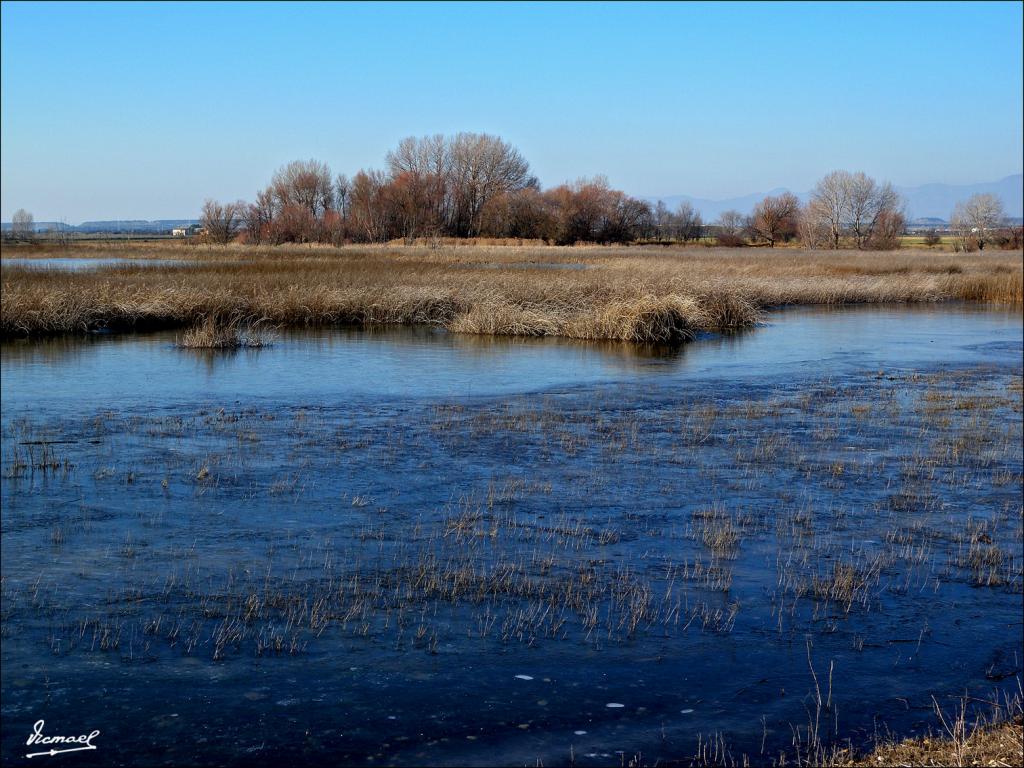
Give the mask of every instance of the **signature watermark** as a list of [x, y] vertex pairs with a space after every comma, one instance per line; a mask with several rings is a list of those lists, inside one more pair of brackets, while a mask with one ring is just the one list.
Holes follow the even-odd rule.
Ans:
[[30, 758], [41, 756], [53, 756], [58, 754], [97, 749], [91, 741], [100, 734], [100, 730], [94, 730], [90, 733], [76, 736], [50, 736], [44, 735], [43, 730], [45, 726], [45, 721], [41, 719], [35, 722], [32, 733], [26, 742], [27, 746], [49, 746], [48, 750], [27, 753], [25, 757]]

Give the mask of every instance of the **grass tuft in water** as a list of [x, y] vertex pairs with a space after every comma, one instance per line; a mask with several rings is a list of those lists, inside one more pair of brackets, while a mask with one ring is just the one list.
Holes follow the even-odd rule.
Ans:
[[183, 334], [179, 339], [177, 344], [180, 348], [197, 349], [235, 349], [244, 347], [255, 348], [270, 346], [273, 339], [272, 333], [260, 325], [262, 321], [250, 321], [236, 317], [223, 317], [216, 314], [211, 314]]

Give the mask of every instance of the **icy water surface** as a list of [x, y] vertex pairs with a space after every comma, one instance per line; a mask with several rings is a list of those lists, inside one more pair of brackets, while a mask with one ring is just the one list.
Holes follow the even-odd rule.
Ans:
[[272, 348], [211, 355], [175, 349], [173, 333], [3, 344], [2, 373], [3, 761], [18, 759], [35, 720], [56, 733], [100, 732], [96, 751], [68, 756], [80, 764], [480, 764], [609, 765], [642, 753], [643, 762], [690, 757], [711, 734], [722, 734], [735, 755], [777, 756], [816, 712], [812, 668], [834, 707], [819, 714], [829, 738], [865, 745], [880, 724], [907, 735], [933, 724], [931, 696], [952, 707], [956, 696], [1015, 690], [1021, 667], [1021, 321], [1019, 313], [965, 307], [791, 310], [770, 315], [765, 326], [732, 338], [706, 338], [676, 350], [545, 340], [494, 340], [419, 331], [325, 331], [282, 335]]

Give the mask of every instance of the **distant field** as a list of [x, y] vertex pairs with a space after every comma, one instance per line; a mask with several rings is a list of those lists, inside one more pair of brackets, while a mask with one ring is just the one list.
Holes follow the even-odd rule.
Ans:
[[933, 246], [928, 246], [925, 242], [925, 235], [904, 235], [899, 239], [903, 248], [926, 248], [932, 250], [951, 250], [955, 242], [956, 238], [951, 235], [940, 235], [940, 243]]

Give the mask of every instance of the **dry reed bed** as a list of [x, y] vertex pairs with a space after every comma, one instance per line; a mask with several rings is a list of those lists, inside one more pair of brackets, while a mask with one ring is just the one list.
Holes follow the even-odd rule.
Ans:
[[755, 325], [763, 308], [783, 305], [918, 302], [968, 300], [1021, 306], [1023, 291], [1021, 252], [952, 255], [907, 251], [889, 253], [786, 251], [727, 249], [474, 247], [208, 248], [147, 244], [115, 251], [84, 247], [58, 253], [61, 257], [120, 255], [136, 258], [195, 258], [196, 266], [116, 267], [80, 272], [35, 270], [4, 263], [0, 332], [5, 337], [71, 333], [103, 328], [122, 329], [176, 328], [194, 325], [212, 315], [239, 317], [290, 326], [333, 324], [429, 324], [464, 333], [672, 342], [689, 339], [696, 333]]
[[972, 728], [969, 724], [956, 729], [948, 736], [924, 737], [879, 746], [870, 754], [854, 762], [836, 761], [836, 765], [865, 766], [1014, 766], [1024, 764], [1024, 720], [1019, 715], [1015, 720], [995, 725]]

